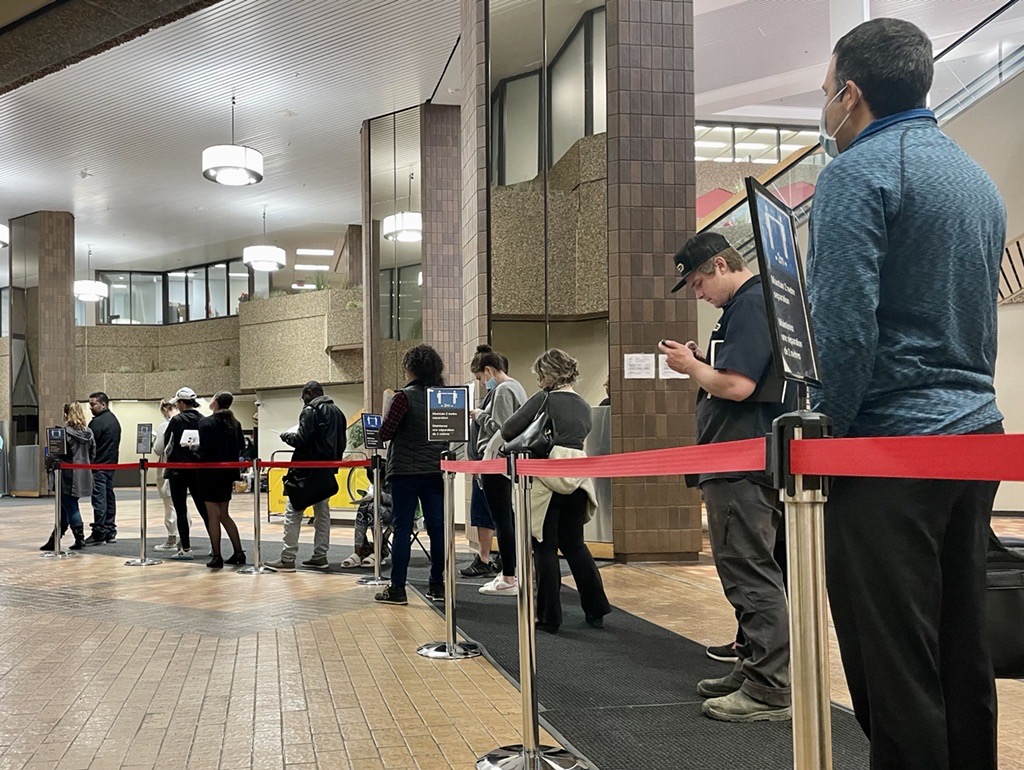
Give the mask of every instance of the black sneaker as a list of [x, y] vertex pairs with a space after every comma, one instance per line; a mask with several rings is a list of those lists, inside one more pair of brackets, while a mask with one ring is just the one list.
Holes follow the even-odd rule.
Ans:
[[94, 531], [90, 536], [85, 539], [84, 544], [87, 546], [93, 546], [102, 545], [108, 542], [104, 536], [98, 536]]
[[300, 563], [306, 568], [325, 570], [329, 569], [329, 563], [326, 556], [320, 557], [313, 557]]
[[444, 602], [445, 598], [445, 584], [442, 582], [430, 582], [426, 595], [428, 600], [436, 602]]
[[492, 570], [492, 574], [496, 576], [497, 575], [502, 573], [502, 560], [500, 554], [494, 554], [491, 559], [490, 564]]
[[115, 544], [117, 541], [115, 536], [111, 536], [107, 538], [106, 538], [105, 542], [108, 544]]
[[734, 663], [740, 659], [746, 657], [749, 653], [749, 649], [746, 645], [738, 646], [734, 643], [716, 646], [710, 646], [706, 648], [706, 654], [709, 658], [723, 662]]
[[241, 552], [236, 552], [229, 558], [224, 560], [224, 564], [235, 565], [242, 565], [246, 564], [246, 553], [239, 551]]
[[466, 577], [480, 577], [493, 576], [492, 563], [486, 564], [480, 559], [479, 555], [475, 555], [471, 564], [467, 567], [460, 570], [460, 574]]
[[378, 593], [374, 596], [374, 600], [379, 603], [404, 606], [408, 604], [406, 588], [397, 588], [393, 586], [388, 586], [382, 592]]

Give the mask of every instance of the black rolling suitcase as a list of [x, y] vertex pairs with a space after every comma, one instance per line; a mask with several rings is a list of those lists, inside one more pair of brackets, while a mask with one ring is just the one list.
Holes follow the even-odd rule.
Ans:
[[987, 566], [987, 578], [986, 635], [989, 642], [996, 678], [1024, 678], [1024, 541], [1000, 540], [995, 534], [990, 532]]

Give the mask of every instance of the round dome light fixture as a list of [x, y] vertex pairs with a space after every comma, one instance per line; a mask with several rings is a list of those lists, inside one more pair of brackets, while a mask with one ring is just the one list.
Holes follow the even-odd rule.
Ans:
[[0, 224], [0, 248], [4, 248], [8, 246], [10, 242], [10, 236], [9, 227], [4, 224]]
[[278, 247], [270, 245], [256, 245], [243, 248], [242, 258], [244, 263], [255, 271], [272, 272], [284, 267], [286, 263], [286, 255], [284, 250]]
[[109, 288], [107, 284], [101, 281], [89, 280], [75, 280], [73, 286], [74, 296], [78, 299], [85, 302], [96, 302], [108, 298], [109, 294]]
[[400, 242], [417, 242], [422, 240], [422, 216], [421, 212], [405, 211], [386, 216], [382, 221], [382, 234], [385, 239]]
[[206, 148], [202, 153], [203, 175], [209, 180], [227, 186], [244, 186], [258, 183], [264, 179], [264, 161], [262, 153], [250, 147], [231, 144], [229, 145], [217, 145]]

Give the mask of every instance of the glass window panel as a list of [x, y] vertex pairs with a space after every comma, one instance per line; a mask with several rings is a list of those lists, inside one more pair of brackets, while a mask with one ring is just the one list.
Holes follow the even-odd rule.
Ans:
[[226, 264], [222, 263], [209, 266], [207, 270], [208, 282], [207, 288], [208, 306], [208, 317], [213, 318], [225, 317], [228, 313], [228, 272]]
[[229, 314], [237, 315], [239, 311], [239, 303], [249, 298], [249, 270], [240, 259], [228, 263], [229, 309]]
[[163, 275], [144, 273], [131, 273], [130, 277], [131, 297], [131, 317], [132, 323], [141, 324], [163, 324]]
[[188, 320], [187, 312], [186, 273], [182, 272], [172, 272], [167, 275], [167, 323], [179, 323]]
[[206, 268], [198, 267], [187, 270], [188, 300], [188, 320], [202, 320], [208, 317], [207, 309], [208, 301], [206, 282]]
[[97, 279], [108, 285], [108, 296], [106, 300], [101, 301], [101, 310], [100, 323], [109, 324], [131, 324], [130, 288], [129, 273], [100, 272]]
[[584, 69], [584, 44], [583, 35], [578, 32], [568, 43], [551, 69], [551, 100], [550, 111], [552, 123], [551, 143], [552, 161], [556, 163], [573, 144], [585, 135], [585, 92]]
[[398, 286], [398, 338], [404, 340], [421, 339], [423, 335], [422, 312], [422, 265], [417, 264], [400, 268]]
[[[76, 298], [75, 301], [75, 323], [76, 327], [82, 327], [87, 325], [87, 320], [86, 303]], [[2, 320], [2, 330], [0, 330], [0, 336], [6, 336], [6, 313]]]
[[394, 339], [393, 319], [394, 275], [394, 269], [382, 269], [380, 273], [380, 331], [382, 339]]
[[607, 128], [606, 41], [605, 11], [593, 13], [592, 23], [593, 29], [592, 62], [593, 84], [593, 130], [595, 134], [606, 132]]
[[271, 281], [271, 273], [264, 271], [253, 271], [254, 283], [254, 295], [261, 298], [269, 298]]
[[538, 172], [539, 144], [539, 100], [540, 74], [535, 74], [506, 82], [504, 111], [505, 123], [505, 167], [504, 184], [511, 184], [534, 179]]

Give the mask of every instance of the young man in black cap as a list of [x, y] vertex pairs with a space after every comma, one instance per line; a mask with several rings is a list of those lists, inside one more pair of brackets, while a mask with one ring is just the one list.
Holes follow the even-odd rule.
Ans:
[[[702, 680], [697, 691], [706, 698], [701, 711], [707, 716], [724, 721], [786, 720], [791, 717], [790, 696], [788, 614], [782, 571], [773, 554], [777, 531], [782, 524], [782, 510], [778, 495], [764, 472], [704, 474], [687, 478], [688, 485], [699, 485], [706, 505], [714, 560], [727, 598], [732, 604], [749, 647], [747, 656], [737, 660], [729, 676]], [[705, 355], [694, 342], [662, 341], [659, 346], [672, 369], [690, 376], [699, 386], [696, 409], [698, 444], [705, 444], [764, 437], [776, 416], [796, 408], [795, 390], [788, 400], [786, 384], [774, 372], [770, 335], [760, 277], [749, 272], [742, 258], [719, 233], [702, 233], [687, 241], [674, 257], [680, 279], [672, 291], [688, 286], [699, 300], [704, 300], [723, 310]]]

